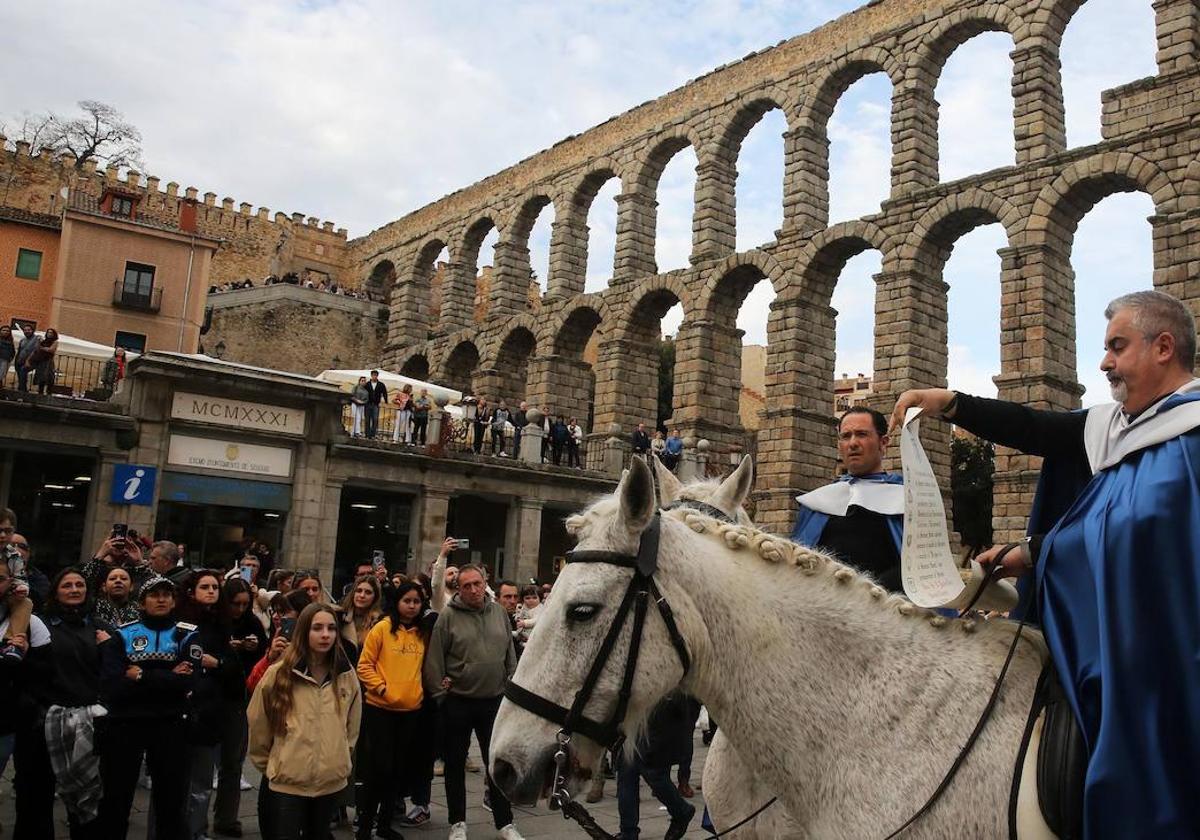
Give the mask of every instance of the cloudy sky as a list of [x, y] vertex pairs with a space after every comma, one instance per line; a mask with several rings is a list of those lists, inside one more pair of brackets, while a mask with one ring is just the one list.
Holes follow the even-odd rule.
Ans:
[[[24, 112], [71, 111], [77, 99], [99, 99], [119, 107], [142, 130], [148, 172], [259, 206], [331, 219], [357, 236], [735, 58], [808, 30], [859, 5], [851, 0], [593, 0], [486, 3], [468, 0], [273, 0], [164, 3], [154, 0], [44, 0], [0, 6], [0, 73], [9, 80], [0, 107], [10, 124]], [[1009, 36], [986, 33], [954, 53], [939, 84], [942, 178], [949, 179], [1012, 163]], [[1153, 15], [1149, 0], [1089, 0], [1071, 23], [1062, 51], [1069, 145], [1085, 145], [1099, 140], [1100, 90], [1154, 73]], [[1088, 388], [1085, 403], [1106, 398], [1096, 367], [1102, 342], [1104, 301], [1121, 291], [1150, 286], [1149, 197], [1138, 194], [1107, 199], [1083, 221], [1075, 243], [1081, 379]], [[999, 226], [991, 226], [961, 239], [949, 264], [951, 385], [979, 393], [995, 393], [989, 377], [999, 372]], [[842, 220], [877, 211], [888, 184], [888, 83], [882, 75], [861, 80], [841, 100], [830, 124], [832, 220]], [[781, 222], [782, 117], [775, 112], [751, 132], [738, 165], [739, 248], [770, 240]], [[871, 371], [873, 273], [879, 270], [878, 255], [869, 252], [850, 262], [837, 287], [839, 374]], [[686, 264], [695, 160], [688, 149], [671, 162], [660, 186], [658, 258], [662, 269]], [[589, 288], [602, 288], [612, 266], [615, 183], [601, 192], [590, 217]], [[764, 282], [750, 295], [739, 320], [748, 342], [763, 343], [770, 288]], [[534, 227], [532, 263], [544, 279], [551, 210]], [[663, 328], [673, 332], [682, 314], [672, 312]]]

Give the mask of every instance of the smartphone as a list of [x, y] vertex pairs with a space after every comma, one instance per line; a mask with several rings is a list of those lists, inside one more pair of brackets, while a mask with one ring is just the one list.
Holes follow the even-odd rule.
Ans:
[[239, 571], [241, 579], [248, 583], [252, 583], [254, 571], [252, 567], [248, 566], [242, 566]]
[[469, 550], [470, 546], [470, 542], [468, 538], [456, 538], [456, 550]]
[[281, 636], [290, 642], [295, 628], [296, 619], [288, 617], [281, 620], [279, 631]]
[[386, 568], [385, 556], [383, 551], [378, 549], [373, 551], [372, 558], [372, 565], [375, 570], [384, 569]]
[[112, 526], [111, 537], [113, 539], [126, 539], [128, 536], [128, 525], [125, 523], [116, 523]]

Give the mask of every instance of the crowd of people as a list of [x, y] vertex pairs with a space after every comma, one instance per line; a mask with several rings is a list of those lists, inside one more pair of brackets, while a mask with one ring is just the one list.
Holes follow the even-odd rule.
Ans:
[[[430, 414], [436, 408], [427, 390], [422, 387], [416, 390], [408, 383], [390, 392], [384, 382], [379, 380], [379, 370], [371, 370], [368, 377], [360, 377], [350, 393], [350, 435], [356, 438], [376, 439], [380, 434], [380, 410], [387, 405], [393, 410], [391, 443], [409, 446], [424, 446], [428, 444], [428, 429]], [[469, 420], [464, 420], [469, 434], [463, 443], [475, 453], [507, 458], [520, 458], [521, 439], [530, 423], [528, 402], [521, 401], [514, 410], [503, 398], [493, 407], [485, 397], [468, 400], [474, 410]], [[552, 413], [548, 406], [541, 409], [541, 462], [582, 469], [584, 430], [575, 417]]]
[[[388, 570], [381, 555], [361, 565], [336, 599], [315, 571], [278, 569], [268, 548], [251, 542], [231, 568], [189, 569], [176, 542], [148, 540], [127, 528], [115, 528], [89, 560], [47, 578], [37, 567], [11, 509], [0, 513], [0, 709], [0, 773], [13, 758], [17, 838], [53, 838], [55, 798], [64, 804], [72, 838], [125, 838], [139, 778], [150, 789], [149, 836], [161, 838], [241, 837], [245, 830], [239, 818], [246, 758], [264, 775], [258, 794], [258, 830], [268, 839], [325, 838], [336, 824], [352, 826], [357, 838], [398, 838], [403, 827], [428, 823], [434, 774], [445, 777], [451, 840], [466, 838], [466, 773], [482, 769], [467, 757], [473, 733], [485, 759], [502, 692], [550, 594], [550, 585], [518, 587], [511, 581], [490, 582], [483, 566], [448, 563], [459, 542], [448, 538], [427, 572], [412, 578]], [[501, 840], [520, 840], [507, 799], [486, 779], [486, 802]]]
[[[387, 302], [378, 295], [366, 289], [355, 289], [341, 285], [322, 274], [315, 274], [306, 270], [300, 273], [289, 272], [281, 276], [269, 275], [258, 281], [263, 286], [270, 286], [280, 284], [297, 286], [335, 295], [381, 303]], [[250, 277], [209, 286], [208, 294], [212, 295], [256, 287], [255, 283]]]

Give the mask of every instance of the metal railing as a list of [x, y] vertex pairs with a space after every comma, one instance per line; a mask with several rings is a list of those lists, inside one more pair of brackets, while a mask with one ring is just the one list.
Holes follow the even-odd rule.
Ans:
[[[473, 422], [463, 419], [456, 419], [447, 415], [448, 426], [445, 439], [445, 450], [461, 454], [475, 454], [475, 431]], [[478, 456], [515, 459], [519, 456], [515, 451], [515, 437], [511, 426], [503, 438], [503, 446], [497, 441], [494, 445], [490, 427], [484, 427]], [[399, 413], [393, 406], [380, 406], [380, 415], [375, 440], [400, 447], [406, 447], [404, 431], [397, 438], [396, 429]], [[352, 410], [350, 405], [345, 405], [342, 417], [343, 427], [347, 434], [354, 435]], [[544, 463], [552, 464], [552, 447], [548, 444], [543, 447]], [[586, 441], [579, 446], [580, 465], [585, 463], [586, 445]], [[566, 448], [561, 453], [560, 466], [566, 467], [568, 463]], [[438, 442], [429, 437], [425, 445], [433, 445]], [[418, 449], [423, 448], [413, 440], [412, 447]], [[365, 435], [365, 419], [360, 433]]]
[[114, 306], [156, 313], [161, 309], [162, 286], [155, 286], [145, 293], [141, 293], [127, 289], [122, 279], [114, 280], [112, 302]]
[[[81, 398], [103, 401], [111, 397], [113, 383], [104, 383], [103, 378], [107, 360], [92, 359], [70, 356], [55, 356], [53, 377], [45, 389], [50, 394], [59, 396]], [[18, 390], [20, 385], [16, 369], [11, 367], [1, 385], [6, 390]], [[26, 390], [35, 393], [39, 390], [35, 371], [30, 370], [26, 380]]]

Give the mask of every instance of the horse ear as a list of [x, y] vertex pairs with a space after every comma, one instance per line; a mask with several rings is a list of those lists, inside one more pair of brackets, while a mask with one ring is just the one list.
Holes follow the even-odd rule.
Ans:
[[751, 457], [747, 454], [733, 473], [723, 481], [709, 502], [729, 514], [734, 515], [746, 500], [752, 488], [754, 480], [754, 471]]
[[656, 509], [654, 485], [650, 469], [642, 457], [634, 457], [629, 468], [619, 485], [617, 491], [619, 499], [621, 515], [625, 525], [631, 532], [640, 532], [646, 528]]
[[666, 505], [679, 499], [682, 491], [682, 484], [670, 470], [657, 458], [651, 459], [658, 482], [661, 504]]

